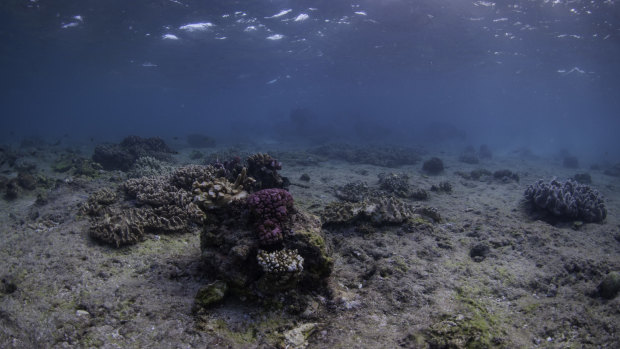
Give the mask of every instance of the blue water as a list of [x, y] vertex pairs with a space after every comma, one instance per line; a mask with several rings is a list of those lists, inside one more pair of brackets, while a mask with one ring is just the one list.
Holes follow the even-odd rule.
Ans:
[[120, 139], [129, 134], [170, 138], [198, 132], [213, 136], [220, 142], [252, 140], [315, 142], [338, 140], [432, 144], [456, 138], [475, 145], [485, 143], [499, 149], [526, 147], [539, 152], [569, 151], [601, 160], [620, 161], [620, 6], [615, 0], [448, 1], [436, 0], [301, 1], [75, 0], [71, 1], [3, 0], [0, 5], [0, 143], [10, 143], [26, 137], [59, 138], [99, 142]]

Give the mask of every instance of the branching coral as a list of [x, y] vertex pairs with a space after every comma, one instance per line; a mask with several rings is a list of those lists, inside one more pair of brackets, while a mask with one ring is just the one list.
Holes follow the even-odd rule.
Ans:
[[589, 222], [600, 222], [606, 218], [607, 212], [603, 198], [597, 191], [586, 185], [582, 185], [571, 179], [562, 182], [554, 178], [550, 182], [546, 183], [541, 179], [528, 187], [525, 192], [526, 199], [538, 208], [543, 209], [558, 217], [568, 219], [579, 219]]

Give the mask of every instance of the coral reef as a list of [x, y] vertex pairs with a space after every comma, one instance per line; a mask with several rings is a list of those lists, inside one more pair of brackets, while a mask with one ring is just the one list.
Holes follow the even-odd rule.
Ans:
[[[428, 192], [420, 188], [415, 188], [408, 184], [409, 176], [405, 174], [396, 174], [392, 173], [388, 174], [382, 173], [378, 175], [379, 177], [379, 187], [386, 195], [394, 195], [401, 198], [410, 198], [416, 200], [427, 200], [429, 196]], [[365, 191], [367, 192], [360, 191], [358, 195], [365, 194], [364, 198], [380, 195], [376, 191]]]
[[328, 144], [311, 150], [312, 153], [329, 158], [343, 160], [352, 163], [367, 164], [385, 167], [397, 167], [405, 165], [413, 165], [420, 161], [421, 151], [412, 148], [388, 146], [382, 147], [364, 146], [366, 147], [355, 146], [348, 144]]
[[250, 212], [255, 222], [255, 228], [257, 231], [259, 239], [262, 244], [272, 244], [281, 241], [287, 230], [287, 226], [290, 220], [291, 215], [294, 214], [293, 198], [287, 190], [275, 188], [273, 189], [264, 189], [253, 194], [248, 197], [247, 202]]
[[[94, 193], [81, 207], [80, 211], [84, 214], [91, 216], [91, 236], [108, 243], [118, 246], [137, 242], [141, 240], [144, 233], [159, 233], [198, 232], [207, 216], [199, 206], [201, 200], [195, 200], [195, 196], [192, 192], [194, 182], [198, 179], [202, 180], [199, 185], [207, 186], [214, 181], [218, 181], [214, 176], [217, 170], [207, 166], [189, 166], [177, 169], [169, 175], [129, 179], [122, 184], [121, 188], [130, 199], [135, 199], [136, 207], [127, 208], [127, 203], [116, 201], [116, 193], [107, 189]], [[236, 185], [225, 181], [220, 182], [227, 188]]]
[[150, 138], [143, 138], [136, 136], [128, 136], [119, 144], [107, 144], [97, 145], [93, 155], [92, 160], [102, 165], [105, 170], [120, 170], [125, 171], [129, 170], [134, 163], [139, 158], [149, 156], [164, 161], [172, 161], [171, 154], [176, 153], [168, 147], [162, 139], [156, 137]]
[[117, 201], [118, 197], [117, 192], [108, 188], [104, 188], [97, 191], [90, 195], [86, 201], [80, 205], [79, 209], [79, 213], [87, 215], [93, 217], [102, 215], [106, 212], [106, 208]]
[[373, 195], [373, 191], [368, 187], [367, 183], [360, 181], [356, 181], [354, 182], [348, 183], [341, 187], [337, 187], [335, 190], [335, 196], [339, 199], [344, 201], [353, 202], [359, 202], [372, 195]]
[[537, 208], [545, 210], [555, 216], [565, 219], [582, 220], [588, 222], [598, 222], [602, 221], [606, 218], [607, 212], [603, 198], [597, 191], [586, 185], [582, 185], [570, 179], [562, 182], [554, 178], [547, 183], [541, 179], [528, 187], [525, 192], [525, 198]]
[[434, 157], [424, 162], [423, 165], [422, 170], [427, 173], [434, 175], [441, 173], [444, 169], [444, 165], [442, 160], [436, 157]]
[[[246, 296], [285, 291], [306, 292], [324, 287], [327, 276], [331, 273], [332, 263], [321, 229], [319, 220], [315, 217], [294, 209], [290, 213], [287, 225], [287, 233], [277, 245], [271, 244], [266, 246], [260, 239], [255, 222], [264, 220], [252, 214], [245, 214], [247, 201], [237, 201], [217, 214], [205, 227], [201, 235], [202, 257], [208, 272], [226, 282], [230, 290], [234, 293]], [[295, 269], [301, 274], [293, 279], [300, 281], [292, 283], [291, 275], [282, 275], [274, 272], [267, 277], [264, 269], [267, 265], [261, 266], [257, 257], [260, 251], [268, 251], [261, 254], [288, 251], [296, 251], [295, 260], [303, 261], [303, 268]], [[279, 277], [283, 278], [280, 282]]]
[[[286, 190], [279, 188], [262, 189], [248, 196], [254, 181], [243, 167], [233, 183], [222, 175], [231, 174], [225, 168], [191, 165], [179, 168], [167, 175], [128, 179], [119, 187], [127, 196], [121, 201], [113, 190], [104, 190], [93, 193], [82, 206], [82, 212], [91, 217], [90, 237], [117, 247], [136, 243], [144, 239], [146, 233], [201, 232], [200, 237], [202, 255], [207, 271], [219, 281], [202, 289], [197, 295], [195, 304], [198, 309], [207, 308], [220, 301], [228, 293], [257, 297], [283, 292], [290, 295], [319, 289], [326, 286], [326, 279], [331, 272], [332, 264], [318, 218], [295, 210], [293, 197]], [[270, 163], [268, 168], [274, 175], [280, 164]], [[260, 154], [257, 158], [265, 160], [267, 156]]]
[[252, 185], [254, 181], [251, 177], [247, 177], [247, 173], [244, 167], [234, 183], [229, 182], [226, 178], [222, 177], [213, 179], [213, 180], [200, 182], [196, 181], [193, 184], [194, 201], [200, 205], [203, 209], [208, 210], [223, 207], [229, 204], [234, 200], [241, 200], [246, 198], [248, 194], [244, 188], [248, 188]]
[[138, 158], [128, 171], [128, 177], [131, 178], [147, 177], [158, 176], [168, 174], [172, 171], [172, 167], [168, 165], [164, 162], [150, 156], [147, 156]]
[[120, 211], [112, 212], [93, 222], [89, 230], [89, 235], [95, 239], [119, 247], [125, 245], [134, 244], [144, 239], [144, 227], [142, 223], [144, 219], [143, 214], [139, 209], [129, 209]]
[[409, 180], [409, 175], [402, 173], [403, 174], [388, 173], [390, 174], [381, 173], [378, 175], [379, 179], [379, 187], [383, 190], [387, 192], [395, 195], [402, 198], [409, 198], [412, 194], [412, 189], [408, 182]]

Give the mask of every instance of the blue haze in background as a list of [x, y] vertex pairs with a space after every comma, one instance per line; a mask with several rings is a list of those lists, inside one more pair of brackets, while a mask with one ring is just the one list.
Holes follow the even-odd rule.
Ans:
[[497, 149], [528, 147], [538, 153], [552, 153], [563, 149], [598, 160], [620, 161], [620, 2], [612, 0], [581, 1], [573, 0], [485, 1], [437, 0], [307, 1], [87, 0], [83, 1], [3, 0], [0, 6], [0, 104], [2, 111], [0, 138], [3, 143], [34, 136], [52, 140], [66, 135], [72, 141], [117, 141], [130, 134], [170, 138], [198, 132], [215, 137], [220, 143], [246, 141], [294, 141], [303, 144], [347, 140], [430, 145], [446, 139], [458, 139], [464, 144], [488, 144]]

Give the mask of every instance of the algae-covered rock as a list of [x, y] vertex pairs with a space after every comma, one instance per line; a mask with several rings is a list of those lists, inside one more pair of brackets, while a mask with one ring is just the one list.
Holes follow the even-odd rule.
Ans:
[[603, 281], [598, 285], [597, 290], [599, 295], [603, 298], [607, 299], [611, 299], [615, 298], [620, 291], [620, 273], [615, 271], [607, 274]]
[[298, 349], [305, 348], [308, 344], [307, 340], [316, 330], [319, 324], [315, 323], [304, 323], [288, 331], [284, 332], [284, 337], [287, 348]]
[[198, 292], [195, 297], [195, 304], [203, 308], [208, 308], [213, 306], [219, 303], [223, 300], [226, 295], [228, 291], [228, 285], [223, 281], [219, 280], [212, 283], [202, 287]]

